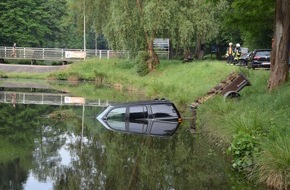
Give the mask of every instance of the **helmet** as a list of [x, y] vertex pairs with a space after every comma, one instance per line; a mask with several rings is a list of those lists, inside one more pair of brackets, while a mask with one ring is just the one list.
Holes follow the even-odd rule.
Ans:
[[231, 43], [230, 41], [229, 46], [232, 46], [232, 42]]
[[236, 47], [240, 47], [240, 44], [238, 43], [237, 42]]

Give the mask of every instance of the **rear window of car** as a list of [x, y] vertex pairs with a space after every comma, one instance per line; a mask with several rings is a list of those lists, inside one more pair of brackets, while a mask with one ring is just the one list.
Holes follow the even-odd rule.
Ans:
[[256, 55], [254, 56], [265, 57], [269, 57], [271, 53], [270, 51], [260, 51], [256, 52]]

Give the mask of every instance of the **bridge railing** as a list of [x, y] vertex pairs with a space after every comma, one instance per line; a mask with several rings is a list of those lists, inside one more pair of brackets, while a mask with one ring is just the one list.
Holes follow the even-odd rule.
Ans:
[[0, 58], [3, 59], [19, 59], [40, 60], [44, 60], [67, 61], [71, 61], [84, 59], [85, 57], [88, 58], [94, 57], [102, 59], [105, 58], [107, 59], [112, 58], [128, 58], [129, 55], [127, 51], [100, 50], [88, 49], [85, 52], [81, 49], [71, 49], [49, 48], [42, 48], [20, 47], [16, 47], [15, 50], [11, 47], [6, 47], [0, 46]]
[[[11, 47], [0, 46], [0, 59], [18, 59], [39, 60], [62, 61], [73, 61], [80, 60], [86, 58], [93, 58], [91, 57], [102, 59], [118, 58], [122, 58], [126, 59], [129, 58], [129, 52], [124, 50], [120, 51], [112, 50], [108, 50], [86, 49], [85, 53], [82, 49], [72, 49], [50, 48], [43, 48], [21, 47], [16, 47], [15, 50]], [[156, 50], [156, 52], [161, 59], [169, 59], [169, 54], [168, 50]]]

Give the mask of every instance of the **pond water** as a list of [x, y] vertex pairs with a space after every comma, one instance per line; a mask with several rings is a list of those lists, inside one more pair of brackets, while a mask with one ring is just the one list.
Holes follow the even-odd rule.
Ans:
[[[185, 120], [172, 136], [166, 137], [157, 137], [122, 133], [107, 130], [96, 118], [110, 102], [123, 102], [147, 99], [141, 95], [130, 93], [88, 83], [70, 84], [55, 82], [51, 84], [44, 81], [19, 80], [0, 80], [0, 189], [5, 190], [16, 189], [23, 190], [60, 190], [67, 189], [71, 190], [130, 189], [165, 189], [169, 190], [186, 189], [264, 189], [250, 183], [235, 175], [225, 157], [209, 144], [198, 131], [190, 132], [190, 121]], [[65, 97], [72, 97], [85, 98], [85, 106], [65, 102]]]

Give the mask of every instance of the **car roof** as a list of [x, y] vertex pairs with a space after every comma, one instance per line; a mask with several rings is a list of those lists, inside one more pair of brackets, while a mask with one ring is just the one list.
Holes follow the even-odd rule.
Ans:
[[146, 105], [161, 104], [174, 104], [168, 100], [144, 100], [142, 101], [136, 101], [130, 102], [120, 103], [112, 104], [111, 107], [129, 106], [140, 105]]

